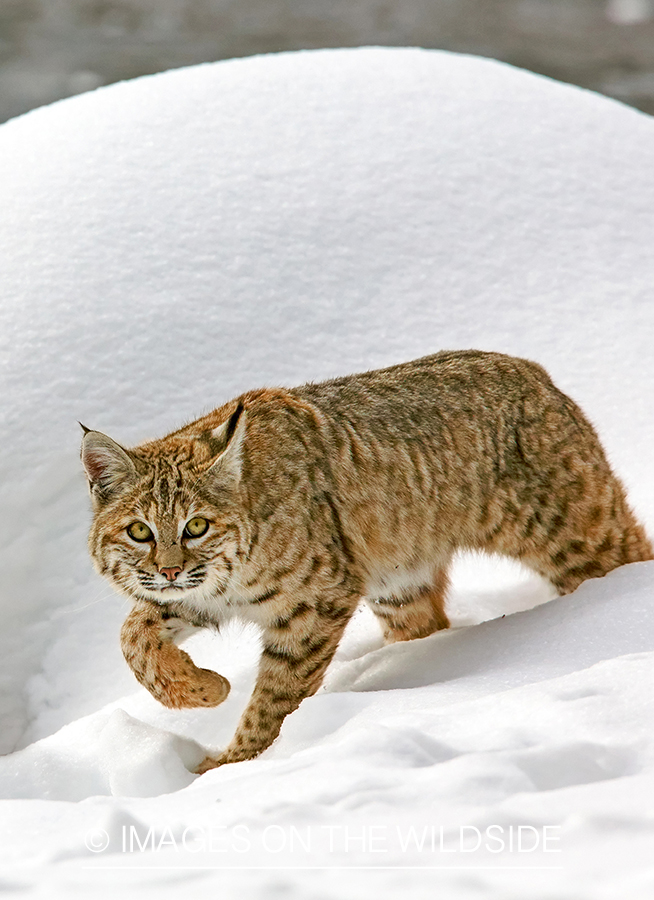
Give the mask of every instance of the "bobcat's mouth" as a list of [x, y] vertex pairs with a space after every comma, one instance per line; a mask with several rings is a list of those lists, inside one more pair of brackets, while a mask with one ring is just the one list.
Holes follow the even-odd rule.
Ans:
[[199, 565], [182, 573], [173, 582], [165, 580], [163, 576], [142, 570], [137, 570], [137, 576], [140, 586], [155, 594], [161, 594], [173, 592], [180, 593], [193, 591], [203, 585], [206, 579], [207, 571], [205, 565]]
[[214, 601], [224, 595], [230, 583], [231, 565], [218, 568], [211, 561], [197, 564], [193, 567], [178, 573], [174, 581], [168, 581], [161, 573], [135, 567], [131, 567], [123, 585], [131, 595], [160, 604], [186, 602], [192, 604]]

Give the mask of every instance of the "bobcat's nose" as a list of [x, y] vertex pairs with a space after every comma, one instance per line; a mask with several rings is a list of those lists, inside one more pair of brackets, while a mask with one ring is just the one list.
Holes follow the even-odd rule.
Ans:
[[179, 573], [182, 572], [182, 568], [178, 566], [174, 566], [172, 567], [163, 567], [159, 569], [160, 573], [164, 575], [169, 582], [175, 581]]

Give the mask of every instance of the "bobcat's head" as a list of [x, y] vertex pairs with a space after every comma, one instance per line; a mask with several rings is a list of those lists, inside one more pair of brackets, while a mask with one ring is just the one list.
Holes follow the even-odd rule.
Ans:
[[247, 540], [247, 518], [244, 514], [244, 492], [241, 483], [241, 455], [246, 418], [241, 404], [218, 428], [190, 435], [187, 429], [160, 440], [127, 450], [102, 433], [85, 429], [81, 453], [92, 497], [94, 517], [89, 537], [89, 550], [95, 566], [119, 591], [132, 597], [164, 603], [181, 600], [206, 611], [208, 601], [224, 593], [234, 577]]

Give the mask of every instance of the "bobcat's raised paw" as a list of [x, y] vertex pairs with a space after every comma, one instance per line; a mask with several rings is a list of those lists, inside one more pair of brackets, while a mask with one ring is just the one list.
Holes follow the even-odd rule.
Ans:
[[163, 705], [171, 709], [213, 707], [223, 703], [230, 691], [230, 683], [225, 677], [212, 670], [197, 667], [189, 655], [170, 641], [160, 641], [154, 648], [151, 641], [144, 641], [142, 635], [138, 634], [138, 641], [123, 642], [123, 650], [127, 661], [139, 682]]
[[204, 669], [193, 666], [192, 670], [187, 673], [181, 678], [168, 679], [162, 678], [147, 686], [153, 696], [164, 705], [170, 708], [206, 708], [218, 706], [225, 700], [229, 693], [231, 687], [229, 681], [223, 676], [209, 669]]

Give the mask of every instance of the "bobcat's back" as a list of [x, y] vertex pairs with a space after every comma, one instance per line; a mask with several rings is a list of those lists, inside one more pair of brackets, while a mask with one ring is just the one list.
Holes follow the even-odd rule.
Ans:
[[649, 558], [652, 547], [627, 506], [623, 487], [611, 471], [595, 431], [577, 405], [555, 387], [544, 369], [535, 363], [500, 354], [475, 351], [443, 352], [391, 368], [299, 388], [291, 392], [312, 404], [325, 417], [320, 426], [343, 527], [357, 558], [364, 559], [369, 574], [380, 568], [390, 570], [428, 559], [446, 567], [455, 548], [486, 550], [516, 557], [552, 581], [561, 593], [573, 590], [581, 581], [636, 559]]

